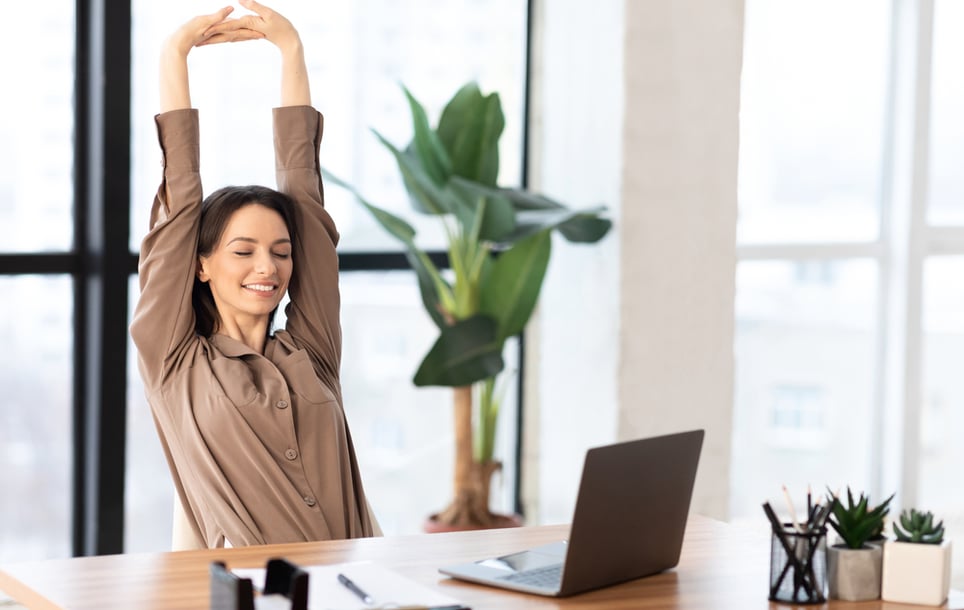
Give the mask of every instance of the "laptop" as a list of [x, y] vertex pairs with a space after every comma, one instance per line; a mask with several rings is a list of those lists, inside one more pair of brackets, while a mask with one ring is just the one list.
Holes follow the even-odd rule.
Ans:
[[462, 580], [546, 596], [563, 597], [616, 584], [665, 571], [678, 565], [704, 433], [699, 429], [591, 448], [587, 452], [568, 539], [507, 555], [438, 568], [440, 573]]

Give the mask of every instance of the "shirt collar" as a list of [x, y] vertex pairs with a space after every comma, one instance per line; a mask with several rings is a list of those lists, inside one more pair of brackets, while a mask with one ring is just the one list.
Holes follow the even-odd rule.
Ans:
[[231, 357], [238, 357], [246, 355], [260, 355], [244, 343], [226, 335], [213, 334], [210, 338], [210, 342], [220, 351], [226, 356]]

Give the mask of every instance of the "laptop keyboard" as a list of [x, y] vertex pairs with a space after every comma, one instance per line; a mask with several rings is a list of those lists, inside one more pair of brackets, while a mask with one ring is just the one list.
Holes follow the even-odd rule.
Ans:
[[553, 565], [500, 576], [499, 579], [515, 583], [544, 588], [557, 588], [561, 582], [562, 564]]

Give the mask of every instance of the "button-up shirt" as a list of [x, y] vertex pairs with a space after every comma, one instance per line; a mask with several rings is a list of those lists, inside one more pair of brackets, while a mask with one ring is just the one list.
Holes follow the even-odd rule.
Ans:
[[198, 110], [175, 110], [154, 117], [163, 156], [163, 179], [153, 203], [150, 231], [142, 242], [139, 265], [140, 295], [131, 328], [147, 396], [178, 495], [194, 533], [210, 547], [223, 546], [225, 539], [233, 546], [369, 536], [374, 532], [343, 407], [339, 378], [341, 348], [336, 227], [324, 208], [318, 154], [323, 128], [322, 116], [310, 106], [273, 109], [277, 188], [295, 199], [297, 232], [293, 237], [293, 266], [285, 328], [269, 336], [262, 354], [225, 335], [197, 336], [192, 301], [202, 190], [199, 169]]

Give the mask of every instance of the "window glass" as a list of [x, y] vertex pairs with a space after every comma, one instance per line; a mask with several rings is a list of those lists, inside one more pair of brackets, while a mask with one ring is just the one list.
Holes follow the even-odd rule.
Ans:
[[735, 354], [737, 362], [731, 473], [731, 516], [735, 519], [761, 519], [760, 504], [764, 499], [778, 497], [784, 483], [800, 498], [809, 484], [817, 494], [849, 484], [856, 490], [870, 488], [875, 339], [877, 267], [871, 260], [845, 261], [785, 261], [741, 262], [738, 267], [737, 284]]
[[961, 59], [964, 55], [964, 40], [960, 35], [964, 22], [964, 3], [952, 1], [938, 0], [935, 5], [933, 63], [932, 72], [929, 170], [930, 171], [928, 220], [936, 224], [964, 225], [964, 174], [960, 170], [960, 159], [964, 157], [964, 119], [961, 114], [961, 109], [964, 105], [964, 81], [960, 77]]
[[747, 0], [741, 89], [738, 240], [743, 244], [875, 240], [879, 229], [879, 192], [890, 4], [874, 0], [797, 2], [773, 2], [769, 0]]
[[[137, 363], [137, 354], [132, 341], [128, 335], [127, 410], [124, 540], [125, 552], [167, 551], [171, 549], [172, 531], [172, 510], [175, 493], [172, 480], [147, 401]], [[132, 276], [129, 285], [129, 308], [132, 313], [139, 295], [138, 277]]]
[[0, 105], [0, 189], [0, 252], [65, 251], [72, 246], [73, 93], [74, 85], [74, 1], [53, 0], [39, 3], [5, 3], [4, 18], [10, 24], [31, 24], [7, 28], [0, 40], [0, 81], [7, 84]]
[[[295, 22], [304, 41], [314, 104], [325, 116], [325, 134], [321, 149], [322, 166], [357, 186], [370, 202], [408, 218], [419, 231], [418, 243], [427, 248], [444, 249], [444, 234], [436, 220], [412, 213], [393, 158], [369, 130], [373, 127], [401, 148], [411, 139], [409, 107], [400, 85], [405, 84], [425, 107], [434, 125], [444, 104], [464, 83], [475, 79], [483, 90], [499, 92], [507, 122], [501, 145], [501, 183], [517, 184], [520, 179], [525, 61], [526, 3], [518, 0], [455, 1], [425, 0], [365, 0], [324, 4], [280, 0], [272, 6]], [[190, 54], [192, 101], [201, 114], [202, 176], [207, 192], [225, 184], [275, 183], [269, 108], [278, 105], [278, 53], [265, 41], [199, 48]], [[147, 229], [150, 204], [161, 175], [153, 117], [158, 107], [157, 70], [160, 42], [174, 27], [198, 11], [196, 1], [178, 0], [162, 3], [133, 1], [132, 214], [131, 247], [136, 248]], [[326, 193], [328, 207], [341, 229], [343, 251], [398, 250], [398, 245], [346, 191], [329, 184]]]
[[71, 525], [72, 403], [73, 389], [72, 366], [72, 284], [68, 276], [0, 276], [0, 290], [4, 295], [4, 313], [0, 321], [0, 388], [0, 482], [3, 500], [0, 504], [0, 562], [66, 557], [70, 555]]
[[[919, 441], [918, 508], [931, 511], [944, 520], [946, 530], [952, 532], [964, 530], [964, 487], [951, 482], [959, 481], [961, 465], [964, 461], [964, 448], [959, 432], [964, 429], [964, 387], [961, 383], [961, 356], [964, 352], [964, 293], [960, 289], [960, 278], [964, 272], [964, 256], [932, 257], [925, 264], [924, 285], [923, 342], [924, 346]], [[956, 548], [954, 583], [964, 580], [963, 552]]]

